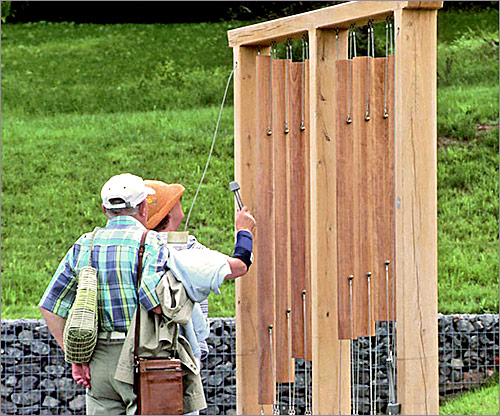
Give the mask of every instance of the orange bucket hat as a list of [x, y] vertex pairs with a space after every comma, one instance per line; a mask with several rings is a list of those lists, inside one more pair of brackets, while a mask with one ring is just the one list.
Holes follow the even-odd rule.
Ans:
[[177, 184], [167, 184], [161, 181], [155, 180], [145, 180], [144, 185], [155, 190], [155, 194], [151, 195], [148, 195], [147, 199], [148, 209], [148, 214], [146, 226], [149, 230], [155, 228], [165, 217], [179, 200], [185, 190], [184, 186]]

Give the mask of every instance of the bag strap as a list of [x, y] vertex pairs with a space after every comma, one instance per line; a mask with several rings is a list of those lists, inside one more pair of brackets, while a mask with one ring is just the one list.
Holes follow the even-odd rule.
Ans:
[[94, 242], [94, 238], [96, 233], [99, 229], [99, 227], [95, 227], [95, 228], [92, 234], [91, 239], [90, 247], [89, 262], [89, 267], [91, 267], [92, 255], [93, 246]]
[[135, 370], [134, 391], [138, 394], [136, 390], [138, 386], [138, 375], [139, 345], [140, 323], [140, 313], [139, 290], [141, 282], [142, 272], [142, 267], [143, 257], [145, 249], [145, 241], [147, 234], [149, 230], [146, 230], [142, 236], [140, 245], [138, 253], [138, 261], [137, 284], [137, 297], [136, 320], [135, 325], [134, 348], [134, 360]]

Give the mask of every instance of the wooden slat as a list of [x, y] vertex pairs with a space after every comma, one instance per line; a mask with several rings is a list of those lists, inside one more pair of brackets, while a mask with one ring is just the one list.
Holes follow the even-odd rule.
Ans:
[[[354, 149], [354, 158], [356, 162], [353, 168], [357, 171], [355, 175], [357, 180], [354, 184], [353, 192], [357, 192], [357, 198], [354, 209], [354, 219], [358, 224], [357, 229], [358, 235], [357, 239], [359, 258], [355, 269], [353, 285], [355, 303], [355, 332], [357, 336], [367, 336], [374, 334], [373, 313], [368, 312], [370, 306], [373, 312], [373, 304], [369, 298], [367, 273], [373, 274], [373, 241], [375, 237], [371, 231], [372, 227], [373, 188], [371, 172], [372, 157], [370, 137], [372, 136], [373, 122], [365, 121], [367, 81], [368, 75], [366, 62], [370, 62], [370, 71], [373, 72], [371, 68], [372, 58], [364, 57], [353, 58], [352, 69], [353, 91], [352, 118]], [[371, 315], [372, 323], [368, 322]], [[374, 77], [370, 76], [371, 82]]]
[[310, 174], [311, 168], [310, 162], [311, 158], [311, 143], [310, 139], [311, 131], [311, 114], [309, 110], [311, 101], [310, 90], [310, 61], [306, 59], [305, 70], [305, 103], [304, 118], [305, 128], [301, 133], [305, 146], [305, 191], [306, 205], [305, 218], [310, 222], [306, 227], [306, 343], [307, 347], [305, 351], [305, 359], [310, 362], [312, 361], [312, 286], [311, 232], [311, 178]]
[[[377, 237], [374, 246], [374, 265], [373, 296], [375, 321], [382, 321], [393, 320], [394, 304], [393, 284], [394, 272], [394, 156], [394, 56], [386, 58], [375, 58], [374, 81], [372, 89], [375, 99], [373, 111], [373, 120], [375, 127], [373, 138], [373, 162], [372, 170], [374, 194], [374, 209], [373, 234]], [[388, 118], [383, 118], [385, 101], [387, 105]], [[386, 261], [390, 262], [388, 268], [388, 282], [386, 282]]]
[[358, 177], [358, 162], [354, 153], [356, 140], [354, 127], [358, 124], [347, 124], [348, 110], [348, 101], [352, 102], [352, 89], [350, 85], [350, 66], [352, 62], [348, 60], [336, 60], [336, 120], [337, 170], [337, 204], [338, 266], [338, 313], [339, 339], [345, 339], [356, 338], [354, 321], [357, 311], [354, 307], [354, 291], [351, 298], [349, 283], [349, 276], [353, 276], [358, 267], [360, 255], [357, 229], [359, 225], [356, 213], [358, 206], [358, 193], [353, 191], [357, 189]]
[[292, 332], [292, 354], [294, 358], [304, 358], [303, 311], [302, 293], [306, 288], [306, 232], [307, 222], [299, 218], [306, 219], [306, 190], [305, 186], [306, 174], [306, 149], [305, 136], [300, 129], [301, 121], [302, 91], [302, 82], [303, 64], [295, 61], [291, 66], [291, 82], [290, 89], [291, 93], [290, 108], [290, 131], [288, 139], [290, 147], [290, 164], [289, 168], [290, 180], [290, 214], [293, 225], [290, 230], [291, 236], [291, 257], [293, 266], [291, 270]]
[[[234, 124], [235, 178], [241, 186], [241, 194], [244, 204], [248, 206], [250, 211], [254, 213], [258, 205], [256, 195], [256, 158], [255, 116], [256, 105], [255, 58], [257, 54], [256, 48], [250, 47], [240, 47], [234, 49], [234, 62], [237, 66], [234, 75]], [[261, 410], [257, 404], [258, 390], [258, 371], [257, 336], [258, 318], [256, 305], [257, 301], [257, 268], [254, 264], [245, 277], [237, 279], [235, 283], [236, 304], [236, 380], [238, 387], [236, 393], [238, 414], [256, 414]], [[254, 246], [255, 259], [259, 258], [258, 248]]]
[[392, 15], [393, 11], [406, 6], [409, 2], [403, 1], [356, 1], [328, 7], [288, 17], [273, 20], [249, 26], [228, 31], [229, 46], [258, 44], [265, 45], [272, 41], [283, 42], [289, 37], [297, 37], [309, 31], [320, 28], [324, 29], [335, 27], [347, 29], [351, 23], [356, 22], [357, 26], [363, 26], [369, 19], [373, 19], [375, 23], [385, 20], [386, 16]]
[[275, 273], [275, 323], [276, 349], [278, 353], [275, 358], [276, 362], [276, 382], [288, 382], [290, 359], [288, 355], [287, 311], [290, 307], [289, 300], [289, 292], [288, 235], [289, 231], [288, 212], [287, 161], [287, 144], [288, 138], [285, 132], [285, 112], [286, 60], [273, 60], [272, 82], [273, 130], [272, 139], [273, 143], [274, 203], [274, 228], [275, 242], [274, 251]]
[[401, 404], [401, 414], [439, 414], [438, 373], [437, 308], [437, 108], [436, 100], [437, 20], [437, 10], [402, 10], [395, 14], [396, 48], [395, 112], [396, 117], [395, 162], [395, 186], [396, 208], [395, 212], [397, 308], [397, 361], [398, 399]]
[[[257, 105], [256, 118], [256, 154], [257, 168], [256, 177], [257, 181], [256, 192], [257, 205], [255, 209], [255, 215], [258, 226], [255, 234], [255, 243], [259, 256], [256, 260], [256, 265], [258, 277], [257, 289], [258, 329], [258, 372], [259, 376], [258, 391], [258, 404], [272, 404], [274, 396], [273, 372], [271, 364], [270, 342], [268, 329], [270, 325], [275, 325], [274, 313], [275, 293], [274, 278], [275, 274], [274, 261], [274, 198], [273, 175], [273, 155], [272, 136], [267, 136], [268, 114], [268, 105], [270, 97], [269, 83], [270, 65], [270, 57], [256, 56], [256, 101]], [[272, 345], [275, 349], [275, 341]]]

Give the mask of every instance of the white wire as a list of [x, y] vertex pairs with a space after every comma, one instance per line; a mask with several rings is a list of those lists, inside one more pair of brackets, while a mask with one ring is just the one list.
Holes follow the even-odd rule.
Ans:
[[199, 184], [191, 206], [189, 211], [185, 225], [184, 231], [187, 231], [189, 220], [194, 206], [202, 184], [204, 180], [210, 161], [214, 147], [217, 136], [223, 109], [227, 95], [228, 90], [230, 82], [234, 73], [236, 66], [235, 65], [228, 79], [223, 99], [221, 105], [217, 122], [209, 154], [202, 177]]

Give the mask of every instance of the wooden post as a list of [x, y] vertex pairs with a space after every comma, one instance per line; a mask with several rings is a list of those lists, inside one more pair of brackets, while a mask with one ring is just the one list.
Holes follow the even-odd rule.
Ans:
[[[337, 232], [336, 209], [336, 153], [335, 130], [335, 76], [336, 40], [334, 31], [314, 29], [309, 31], [310, 59], [310, 142], [311, 156], [310, 160], [311, 208], [311, 264], [312, 294], [312, 342], [313, 376], [313, 414], [339, 414], [339, 393], [341, 396], [341, 413], [346, 414], [350, 413], [350, 392], [349, 341], [339, 341], [338, 336], [337, 307]], [[347, 45], [347, 33], [342, 31], [341, 45]], [[341, 351], [343, 359], [341, 364], [339, 359]], [[339, 379], [342, 385], [339, 389]]]
[[437, 162], [436, 147], [437, 132], [436, 73], [437, 47], [436, 10], [402, 9], [395, 12], [396, 67], [395, 92], [395, 199], [395, 228], [397, 323], [397, 392], [402, 414], [439, 414], [438, 380], [437, 293]]
[[[241, 186], [241, 197], [252, 213], [257, 205], [255, 189], [255, 178], [256, 170], [254, 154], [255, 150], [255, 135], [256, 83], [255, 79], [257, 47], [237, 46], [233, 51], [235, 69], [234, 80], [234, 124], [235, 178]], [[260, 409], [257, 403], [258, 387], [257, 344], [257, 335], [258, 319], [256, 306], [257, 302], [257, 269], [253, 266], [244, 278], [236, 279], [236, 378], [238, 387], [237, 392], [237, 414], [259, 414]], [[254, 250], [255, 258], [259, 254]]]

